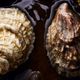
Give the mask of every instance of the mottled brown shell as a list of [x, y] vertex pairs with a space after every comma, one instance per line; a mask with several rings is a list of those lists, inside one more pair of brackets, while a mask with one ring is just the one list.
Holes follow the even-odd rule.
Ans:
[[28, 58], [30, 52], [33, 47], [34, 35], [32, 26], [30, 22], [24, 13], [20, 10], [16, 8], [0, 8], [0, 74], [4, 74], [20, 65], [23, 62]]
[[[69, 5], [66, 3], [62, 3], [59, 7], [53, 20], [51, 24], [48, 29], [47, 37], [46, 38], [46, 42], [47, 54], [53, 66], [57, 65], [58, 71], [59, 74], [63, 73], [61, 72], [66, 73], [67, 76], [75, 76], [80, 75], [80, 70], [77, 71], [78, 68], [80, 68], [80, 17], [70, 9]], [[71, 71], [72, 70], [74, 71]]]

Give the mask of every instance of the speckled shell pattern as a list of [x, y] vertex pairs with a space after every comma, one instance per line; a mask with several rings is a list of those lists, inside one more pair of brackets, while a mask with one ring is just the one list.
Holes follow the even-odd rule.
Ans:
[[10, 71], [17, 67], [26, 60], [28, 59], [29, 55], [31, 52], [33, 48], [33, 44], [35, 39], [35, 35], [34, 34], [32, 25], [30, 21], [27, 17], [28, 16], [24, 14], [26, 13], [23, 13], [20, 9], [13, 7], [11, 8], [0, 8], [0, 74], [5, 74]]
[[55, 67], [56, 67], [57, 72], [60, 74], [62, 74], [66, 76], [66, 77], [73, 76], [71, 77], [76, 76], [80, 76], [80, 52], [79, 48], [80, 50], [80, 16], [75, 13], [69, 6], [68, 3], [62, 3], [58, 8], [54, 17], [51, 24], [49, 25], [46, 35], [46, 44], [47, 56], [48, 56], [52, 66]]

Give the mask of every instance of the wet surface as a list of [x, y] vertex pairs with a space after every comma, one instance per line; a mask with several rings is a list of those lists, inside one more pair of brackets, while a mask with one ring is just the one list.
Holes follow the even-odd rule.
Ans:
[[[0, 2], [0, 6], [2, 7], [6, 6], [10, 6], [13, 3], [17, 3], [15, 4], [19, 5], [20, 8], [25, 8], [25, 9], [29, 15], [31, 20], [34, 27], [35, 37], [36, 37], [34, 45], [34, 48], [30, 56], [28, 61], [27, 61], [23, 64], [16, 70], [12, 72], [11, 72], [6, 75], [0, 77], [0, 80], [20, 80], [18, 77], [17, 79], [17, 75], [19, 77], [20, 75], [21, 79], [21, 80], [28, 80], [23, 78], [25, 77], [27, 76], [27, 73], [28, 69], [32, 69], [34, 71], [40, 71], [42, 79], [43, 80], [66, 80], [65, 78], [61, 79], [63, 78], [59, 77], [54, 68], [52, 68], [47, 56], [45, 46], [44, 36], [45, 30], [45, 22], [47, 18], [50, 22], [50, 18], [51, 18], [53, 17], [49, 15], [51, 15], [50, 13], [53, 7], [52, 7], [55, 2], [58, 1], [64, 1], [62, 0], [22, 0], [22, 4], [21, 2], [20, 4], [21, 0], [1, 0]], [[70, 1], [72, 0], [65, 0], [69, 2]], [[46, 24], [47, 26], [49, 25], [47, 24]], [[58, 4], [57, 2], [56, 4]], [[56, 10], [55, 8], [54, 10]], [[79, 80], [79, 78], [77, 79]], [[33, 78], [32, 80], [34, 80]], [[26, 6], [23, 6], [24, 5]], [[24, 75], [25, 73], [25, 76]]]

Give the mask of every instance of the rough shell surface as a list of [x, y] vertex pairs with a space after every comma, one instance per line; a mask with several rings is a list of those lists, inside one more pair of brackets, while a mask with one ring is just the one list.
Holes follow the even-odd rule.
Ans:
[[47, 35], [46, 40], [46, 44], [47, 54], [51, 62], [51, 63], [53, 66], [57, 66], [58, 73], [61, 74], [63, 73], [63, 75], [66, 74], [66, 76], [76, 76], [80, 75], [80, 68], [79, 70], [80, 66], [80, 17], [73, 12], [67, 3], [62, 3], [58, 8], [58, 9], [54, 18], [52, 21], [51, 25], [49, 26]]
[[34, 40], [34, 35], [32, 26], [30, 22], [24, 13], [20, 10], [16, 8], [0, 8], [0, 74], [4, 74], [11, 70], [15, 68], [17, 68], [17, 66], [21, 64], [25, 59], [26, 61], [26, 58], [28, 58], [29, 53], [31, 50], [33, 46], [32, 44]]

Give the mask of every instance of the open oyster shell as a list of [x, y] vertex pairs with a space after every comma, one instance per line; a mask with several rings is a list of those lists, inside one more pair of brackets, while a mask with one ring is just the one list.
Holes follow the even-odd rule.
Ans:
[[48, 56], [53, 67], [56, 66], [58, 73], [61, 74], [68, 76], [66, 77], [73, 76], [80, 76], [80, 16], [79, 16], [69, 7], [68, 3], [62, 3], [58, 8], [55, 16], [54, 19], [53, 19], [51, 24], [48, 28], [47, 36], [46, 38], [46, 42], [47, 56]]
[[29, 54], [31, 51], [33, 47], [33, 44], [35, 37], [34, 38], [33, 28], [30, 22], [26, 16], [22, 11], [17, 8], [0, 8], [0, 74], [5, 74], [9, 71], [14, 69], [15, 68], [16, 68], [23, 62], [28, 58]]

